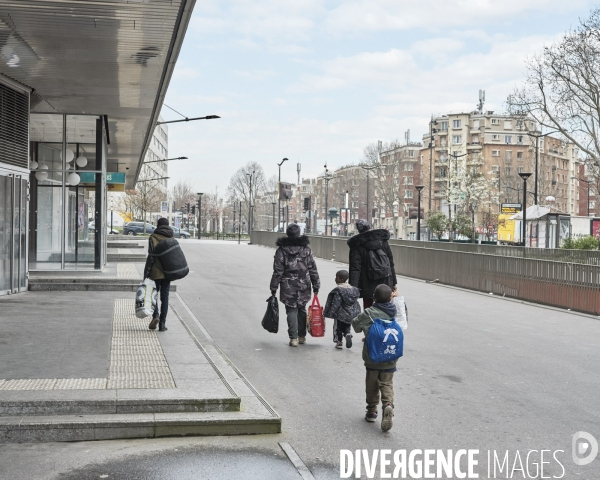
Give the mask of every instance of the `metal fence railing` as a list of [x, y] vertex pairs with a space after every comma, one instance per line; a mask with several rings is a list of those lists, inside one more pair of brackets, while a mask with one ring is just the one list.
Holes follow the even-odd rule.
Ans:
[[[390, 242], [397, 274], [430, 281], [436, 280], [440, 283], [588, 313], [600, 315], [600, 265], [566, 260], [558, 261], [553, 258], [537, 258], [526, 249], [521, 248], [521, 255], [511, 254], [517, 247], [501, 247], [461, 244], [449, 244], [438, 242], [416, 242], [396, 240]], [[309, 236], [314, 255], [320, 258], [331, 259], [344, 263], [348, 262], [349, 251], [344, 237]], [[271, 232], [252, 232], [252, 243], [275, 248], [275, 240], [283, 234]], [[575, 255], [562, 258], [580, 259]], [[510, 253], [504, 255], [505, 248]]]
[[600, 265], [600, 250], [594, 250], [547, 249], [541, 248], [528, 248], [504, 245], [491, 245], [448, 242], [424, 241], [419, 242], [407, 240], [390, 240], [390, 244], [402, 245], [419, 248], [430, 248], [438, 250], [445, 250], [494, 255], [522, 258], [541, 259], [573, 263], [578, 263], [592, 265]]

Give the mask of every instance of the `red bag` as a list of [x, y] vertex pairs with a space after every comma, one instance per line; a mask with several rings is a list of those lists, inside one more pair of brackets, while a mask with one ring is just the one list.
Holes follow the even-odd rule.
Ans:
[[325, 334], [325, 319], [323, 315], [323, 307], [321, 307], [319, 300], [317, 295], [315, 294], [311, 305], [309, 308], [307, 317], [308, 319], [308, 331], [312, 337], [323, 337]]

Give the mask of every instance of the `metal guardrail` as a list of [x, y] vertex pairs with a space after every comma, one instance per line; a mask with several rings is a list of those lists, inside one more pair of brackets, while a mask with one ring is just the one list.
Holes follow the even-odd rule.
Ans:
[[445, 250], [503, 256], [520, 258], [539, 259], [572, 263], [577, 263], [591, 265], [600, 265], [600, 250], [594, 250], [547, 249], [539, 248], [528, 248], [514, 246], [502, 245], [490, 245], [449, 242], [423, 241], [419, 242], [407, 240], [390, 240], [389, 243], [399, 245], [421, 248], [429, 248], [439, 250]]
[[[393, 240], [390, 244], [397, 274], [440, 283], [588, 313], [600, 315], [600, 266], [550, 258], [536, 258], [529, 254], [529, 248], [460, 244], [445, 244], [441, 242], [424, 242]], [[331, 259], [344, 263], [348, 262], [349, 251], [344, 237], [309, 236], [314, 255], [320, 258]], [[252, 243], [275, 248], [275, 240], [283, 234], [271, 232], [252, 232]], [[511, 252], [521, 250], [521, 255], [501, 254], [507, 250]], [[577, 259], [577, 255], [563, 257]]]

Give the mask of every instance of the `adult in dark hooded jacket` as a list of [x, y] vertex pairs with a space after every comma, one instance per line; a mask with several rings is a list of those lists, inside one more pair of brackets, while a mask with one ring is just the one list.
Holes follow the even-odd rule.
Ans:
[[[364, 220], [360, 220], [355, 223], [359, 235], [352, 236], [347, 242], [350, 250], [349, 255], [349, 270], [350, 276], [349, 283], [361, 291], [360, 297], [363, 298], [363, 306], [365, 309], [371, 307], [373, 303], [373, 296], [375, 288], [381, 284], [385, 284], [395, 290], [397, 282], [392, 253], [388, 243], [390, 236], [389, 231], [382, 229], [372, 230], [369, 224]], [[372, 273], [370, 258], [370, 252], [375, 252], [380, 249], [387, 255], [390, 265], [390, 271], [388, 276], [381, 278], [374, 279]]]
[[287, 236], [279, 238], [275, 244], [279, 247], [275, 253], [273, 271], [270, 287], [272, 295], [276, 294], [277, 289], [281, 286], [280, 295], [280, 300], [286, 307], [287, 320], [288, 324], [289, 346], [296, 346], [300, 343], [305, 343], [307, 324], [307, 317], [306, 306], [311, 296], [311, 284], [315, 294], [319, 292], [320, 282], [315, 261], [309, 245], [309, 238], [300, 234], [300, 227], [296, 224], [290, 224], [286, 231]]
[[168, 311], [170, 284], [170, 280], [166, 279], [160, 259], [151, 255], [158, 244], [161, 241], [167, 238], [173, 238], [174, 234], [170, 226], [167, 218], [160, 218], [157, 223], [157, 227], [149, 239], [148, 255], [144, 271], [144, 279], [149, 278], [155, 281], [157, 292], [160, 296], [160, 313], [159, 315], [158, 301], [149, 326], [153, 331], [158, 324], [160, 332], [168, 330], [165, 325]]

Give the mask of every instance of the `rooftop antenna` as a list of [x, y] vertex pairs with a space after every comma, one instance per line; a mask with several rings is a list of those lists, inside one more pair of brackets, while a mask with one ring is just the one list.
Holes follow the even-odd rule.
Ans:
[[477, 107], [480, 114], [484, 113], [483, 112], [483, 106], [485, 102], [485, 90], [480, 89], [479, 92], [479, 102]]
[[301, 163], [297, 163], [298, 182], [298, 185], [300, 185], [300, 181], [301, 167]]
[[408, 129], [405, 133], [405, 138], [407, 146], [410, 142], [410, 129]]

